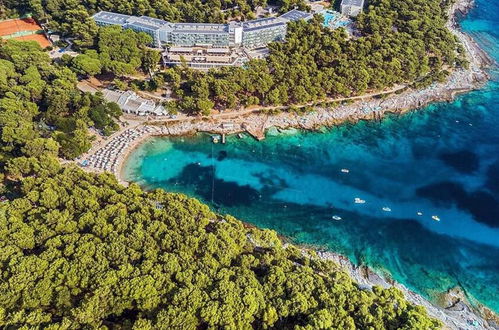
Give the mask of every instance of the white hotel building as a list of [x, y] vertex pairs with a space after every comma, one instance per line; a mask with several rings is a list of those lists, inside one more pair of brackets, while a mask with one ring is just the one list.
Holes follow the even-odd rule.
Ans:
[[118, 25], [139, 32], [145, 32], [153, 38], [155, 47], [169, 46], [192, 47], [198, 46], [219, 48], [224, 47], [241, 47], [249, 49], [264, 47], [270, 42], [284, 40], [286, 33], [286, 26], [288, 22], [303, 19], [307, 20], [312, 18], [312, 14], [297, 10], [293, 10], [278, 17], [257, 19], [244, 22], [231, 22], [227, 24], [189, 23], [172, 23], [162, 20], [145, 16], [138, 17], [102, 11], [92, 16], [99, 26]]

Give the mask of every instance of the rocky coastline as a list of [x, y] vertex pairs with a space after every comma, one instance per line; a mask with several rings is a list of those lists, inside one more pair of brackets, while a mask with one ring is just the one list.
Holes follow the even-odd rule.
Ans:
[[446, 292], [441, 294], [438, 300], [438, 304], [433, 303], [399, 283], [379, 274], [365, 266], [356, 266], [347, 258], [341, 255], [328, 251], [316, 251], [318, 257], [324, 259], [331, 260], [340, 265], [354, 280], [362, 288], [369, 289], [375, 286], [380, 286], [386, 288], [395, 287], [402, 291], [408, 301], [414, 304], [423, 306], [426, 308], [429, 315], [442, 321], [445, 329], [460, 330], [473, 329], [499, 330], [499, 317], [491, 310], [479, 304], [472, 304], [467, 297], [464, 291], [458, 287], [451, 288]]

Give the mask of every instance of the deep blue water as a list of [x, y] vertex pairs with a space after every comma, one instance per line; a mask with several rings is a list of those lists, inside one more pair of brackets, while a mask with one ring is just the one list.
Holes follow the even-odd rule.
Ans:
[[[250, 138], [229, 137], [227, 145], [213, 145], [206, 134], [190, 138], [156, 138], [144, 144], [130, 156], [125, 169], [125, 177], [148, 188], [159, 187], [197, 197], [223, 213], [228, 213], [261, 227], [271, 228], [299, 243], [313, 244], [344, 254], [357, 263], [363, 263], [390, 275], [396, 280], [430, 298], [458, 284], [473, 298], [499, 312], [499, 166], [499, 80], [496, 72], [492, 71], [492, 80], [484, 89], [461, 96], [453, 103], [436, 104], [400, 117], [392, 116], [379, 123], [365, 122], [328, 129], [321, 133], [292, 131], [282, 132], [271, 131], [264, 142], [258, 142]], [[499, 4], [478, 0], [478, 5], [462, 23], [463, 28], [474, 36], [492, 56], [499, 60]], [[365, 204], [354, 204], [355, 197], [365, 199]], [[342, 216], [342, 221], [332, 220], [333, 215]], [[431, 215], [437, 215], [441, 221], [432, 220]], [[391, 212], [382, 211], [383, 206], [391, 208]], [[342, 168], [348, 168], [350, 173], [342, 173]]]

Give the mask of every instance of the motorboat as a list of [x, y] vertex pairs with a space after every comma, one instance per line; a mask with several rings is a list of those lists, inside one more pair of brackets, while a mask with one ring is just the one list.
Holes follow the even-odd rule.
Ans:
[[360, 198], [356, 197], [354, 200], [355, 203], [358, 204], [362, 204], [366, 203], [366, 201]]
[[342, 218], [340, 216], [336, 215], [332, 216], [332, 219], [338, 221], [342, 220]]
[[418, 217], [419, 216], [422, 216], [424, 214], [421, 212], [417, 212]]
[[440, 219], [437, 215], [433, 215], [432, 218], [432, 219], [436, 221], [440, 221]]
[[340, 170], [342, 171], [340, 172], [345, 173], [349, 173], [349, 169], [344, 168]]
[[391, 212], [392, 211], [390, 207], [384, 207], [381, 209], [385, 212]]

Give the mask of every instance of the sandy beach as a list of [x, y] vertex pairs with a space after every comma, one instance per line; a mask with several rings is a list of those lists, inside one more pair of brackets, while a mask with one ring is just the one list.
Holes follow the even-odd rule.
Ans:
[[[433, 84], [429, 87], [419, 90], [409, 89], [404, 86], [396, 86], [390, 90], [349, 98], [325, 100], [327, 103], [336, 102], [341, 105], [333, 107], [314, 106], [314, 111], [303, 115], [278, 110], [287, 110], [286, 106], [276, 107], [263, 107], [220, 113], [205, 118], [181, 116], [175, 119], [160, 118], [136, 119], [130, 120], [127, 125], [106, 139], [101, 140], [86, 154], [77, 161], [88, 171], [97, 172], [107, 171], [114, 173], [122, 184], [127, 184], [121, 176], [122, 167], [129, 153], [141, 143], [152, 136], [171, 136], [190, 135], [199, 132], [206, 132], [216, 134], [236, 134], [244, 131], [259, 139], [264, 139], [266, 130], [273, 127], [282, 129], [295, 128], [313, 130], [321, 127], [362, 120], [380, 120], [386, 113], [401, 113], [422, 107], [432, 102], [447, 101], [454, 99], [456, 95], [479, 88], [489, 79], [485, 69], [494, 63], [471, 37], [460, 31], [455, 17], [458, 12], [465, 13], [473, 6], [472, 0], [458, 0], [450, 9], [448, 27], [464, 45], [469, 63], [469, 69], [457, 69], [452, 72], [446, 82]], [[421, 296], [399, 284], [384, 278], [365, 267], [357, 267], [344, 257], [331, 252], [318, 252], [319, 257], [333, 260], [339, 264], [362, 286], [371, 287], [376, 284], [385, 287], [394, 286], [402, 290], [409, 301], [426, 307], [430, 315], [441, 320], [448, 329], [499, 329], [497, 315], [484, 308], [472, 309], [458, 289], [447, 296], [447, 301], [453, 302], [441, 307], [436, 306]]]

